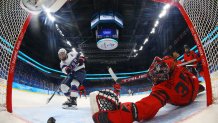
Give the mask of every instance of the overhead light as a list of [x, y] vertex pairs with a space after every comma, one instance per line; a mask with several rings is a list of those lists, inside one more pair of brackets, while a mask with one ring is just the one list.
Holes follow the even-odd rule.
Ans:
[[75, 48], [72, 48], [72, 51], [76, 52]]
[[160, 12], [159, 18], [161, 18], [166, 15], [167, 11], [165, 8], [161, 13]]
[[53, 22], [54, 21], [55, 21], [54, 15], [53, 17], [51, 14], [52, 13], [47, 13], [48, 18]]
[[152, 28], [151, 32], [149, 33], [154, 34], [155, 32], [155, 28]]
[[143, 46], [141, 46], [139, 50], [141, 51], [143, 48]]
[[170, 4], [166, 4], [163, 9], [165, 10], [169, 9], [171, 5]]
[[157, 20], [154, 25], [154, 27], [157, 27], [159, 25], [159, 21]]
[[148, 38], [147, 37], [144, 41], [143, 45], [148, 42]]
[[55, 17], [53, 16], [51, 15], [53, 14], [51, 14], [49, 9], [43, 6], [44, 11], [46, 12], [47, 16], [52, 22], [55, 21]]
[[70, 42], [68, 40], [67, 43], [70, 47], [72, 46]]
[[134, 57], [138, 56], [138, 54], [137, 52], [134, 56]]
[[137, 52], [139, 50], [134, 49], [133, 52]]
[[64, 35], [60, 29], [59, 31], [60, 35], [64, 37]]
[[56, 25], [55, 23], [56, 28], [59, 28], [57, 23]]
[[135, 57], [138, 56], [138, 53], [136, 53]]
[[62, 31], [60, 29], [57, 24], [55, 24], [56, 28], [60, 35], [64, 37], [64, 35]]

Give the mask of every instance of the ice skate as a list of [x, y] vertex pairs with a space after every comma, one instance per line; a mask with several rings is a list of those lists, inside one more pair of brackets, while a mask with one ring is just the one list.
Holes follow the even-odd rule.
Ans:
[[77, 110], [77, 101], [76, 103], [77, 97], [70, 97], [66, 102], [62, 104], [62, 108], [65, 109]]

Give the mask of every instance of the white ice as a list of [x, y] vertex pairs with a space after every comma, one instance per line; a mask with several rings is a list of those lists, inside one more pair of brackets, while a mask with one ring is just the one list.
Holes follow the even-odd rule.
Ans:
[[[17, 90], [13, 90], [13, 112], [12, 114], [4, 112], [0, 112], [0, 123], [20, 123], [24, 122], [33, 123], [46, 123], [49, 117], [53, 117], [56, 119], [56, 123], [93, 123], [90, 110], [89, 99], [84, 97], [78, 99], [78, 110], [65, 110], [61, 108], [61, 104], [67, 99], [63, 96], [55, 95], [51, 102], [49, 104], [45, 104], [47, 99], [50, 95], [43, 94], [39, 94]], [[191, 105], [184, 107], [178, 107], [171, 105], [167, 105], [161, 109], [155, 117], [155, 118], [146, 122], [152, 123], [156, 123], [161, 122], [165, 123], [184, 122], [188, 122], [205, 123], [206, 120], [208, 123], [212, 123], [218, 120], [216, 116], [218, 113], [218, 106], [214, 104], [210, 107], [206, 108], [206, 96], [204, 91], [203, 93], [199, 94], [197, 98]], [[134, 102], [139, 100], [149, 94], [144, 92], [144, 94], [132, 96], [121, 96], [120, 101], [123, 102]]]
[[[90, 107], [89, 102], [89, 96], [87, 99], [84, 97], [78, 99], [78, 110], [65, 110], [61, 108], [61, 104], [67, 99], [63, 96], [55, 95], [51, 102], [48, 104], [46, 104], [46, 100], [50, 97], [50, 95], [27, 92], [13, 89], [13, 112], [12, 114], [5, 112], [0, 112], [0, 123], [46, 123], [49, 117], [53, 117], [56, 119], [56, 123], [93, 123], [91, 115]], [[214, 104], [206, 108], [206, 95], [204, 91], [203, 93], [199, 94], [195, 101], [191, 104], [187, 106], [183, 107], [178, 107], [168, 104], [164, 107], [160, 109], [156, 116], [151, 120], [147, 121], [149, 123], [156, 123], [160, 122], [165, 123], [173, 123], [177, 122], [192, 123], [218, 123], [218, 116], [217, 118], [218, 111], [218, 104]], [[123, 102], [135, 102], [141, 99], [149, 94], [149, 92], [140, 95], [128, 96], [129, 95], [121, 96], [120, 101]], [[212, 86], [217, 85], [218, 81], [218, 72], [215, 74], [211, 74], [212, 82]], [[216, 94], [215, 88], [213, 91]]]

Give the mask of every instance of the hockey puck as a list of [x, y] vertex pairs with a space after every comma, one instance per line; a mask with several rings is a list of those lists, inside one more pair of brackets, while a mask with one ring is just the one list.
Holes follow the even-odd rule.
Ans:
[[47, 120], [47, 123], [55, 123], [56, 122], [55, 118], [51, 117]]

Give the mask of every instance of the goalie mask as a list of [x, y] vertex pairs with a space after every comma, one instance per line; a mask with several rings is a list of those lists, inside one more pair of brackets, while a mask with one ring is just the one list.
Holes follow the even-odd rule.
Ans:
[[148, 73], [149, 77], [152, 81], [154, 85], [161, 83], [161, 82], [169, 79], [169, 75], [170, 69], [168, 65], [160, 58], [159, 57], [155, 57], [150, 67], [149, 66], [149, 71]]

